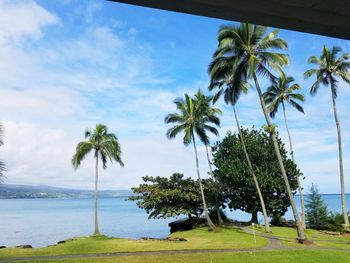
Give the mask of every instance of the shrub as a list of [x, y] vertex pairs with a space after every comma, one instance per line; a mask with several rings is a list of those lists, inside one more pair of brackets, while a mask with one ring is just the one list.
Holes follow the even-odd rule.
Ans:
[[306, 208], [307, 212], [306, 213], [306, 218], [308, 227], [313, 228], [318, 230], [339, 231], [344, 231], [343, 222], [343, 214], [338, 213], [329, 212], [326, 204], [324, 203], [316, 185], [312, 184], [310, 191], [310, 195], [307, 201]]
[[325, 229], [328, 223], [328, 212], [327, 205], [324, 203], [316, 185], [312, 184], [311, 188], [310, 189], [310, 194], [307, 201], [306, 208], [306, 218], [308, 226], [308, 227], [316, 229]]
[[270, 224], [274, 226], [283, 226], [286, 221], [285, 218], [283, 218], [280, 214], [277, 213], [273, 214], [273, 215], [271, 219]]

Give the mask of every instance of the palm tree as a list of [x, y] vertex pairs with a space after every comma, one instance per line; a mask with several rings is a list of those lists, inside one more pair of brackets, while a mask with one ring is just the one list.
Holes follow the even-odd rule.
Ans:
[[236, 103], [242, 91], [242, 83], [247, 83], [249, 79], [253, 79], [259, 98], [261, 106], [267, 125], [266, 129], [271, 134], [277, 158], [289, 197], [294, 217], [296, 223], [299, 242], [304, 242], [305, 238], [304, 232], [300, 222], [298, 213], [288, 179], [281, 155], [273, 125], [266, 109], [262, 91], [259, 84], [258, 75], [266, 77], [273, 82], [276, 79], [271, 70], [281, 71], [281, 67], [289, 63], [288, 55], [282, 53], [274, 52], [274, 50], [280, 50], [287, 49], [288, 45], [284, 40], [278, 37], [279, 30], [275, 30], [267, 33], [268, 27], [256, 25], [242, 23], [238, 26], [232, 25], [221, 27], [218, 36], [219, 45], [214, 54], [214, 59], [218, 59], [223, 64], [233, 65], [236, 64], [232, 81], [232, 88], [233, 86], [232, 97], [233, 103]]
[[[213, 97], [209, 96], [205, 96], [201, 91], [202, 90], [198, 90], [196, 94], [194, 95], [195, 103], [199, 105], [203, 110], [205, 112], [204, 117], [214, 121], [213, 122], [213, 123], [217, 123], [219, 127], [220, 123], [220, 118], [216, 115], [221, 115], [222, 113], [221, 109], [211, 107], [212, 101], [213, 101]], [[214, 183], [215, 181], [214, 174], [213, 174], [209, 151], [209, 147], [208, 147], [210, 144], [209, 140], [208, 142], [204, 141], [205, 148], [206, 152], [207, 161], [208, 161], [209, 172], [213, 181]], [[220, 209], [219, 201], [218, 199], [217, 215], [219, 224], [223, 224], [223, 220], [221, 216]]]
[[[1, 161], [0, 162], [0, 184], [2, 181], [4, 176], [3, 172], [6, 170], [5, 167], [5, 163]], [[0, 146], [2, 146], [4, 144], [3, 139], [3, 127], [0, 123]]]
[[[209, 86], [209, 90], [218, 89], [218, 91], [214, 97], [214, 103], [218, 100], [220, 96], [224, 94], [224, 100], [226, 104], [231, 104], [233, 108], [234, 115], [236, 123], [246, 160], [248, 164], [249, 170], [252, 176], [259, 198], [262, 209], [264, 219], [265, 231], [267, 232], [271, 232], [269, 226], [268, 217], [265, 204], [257, 178], [252, 164], [246, 147], [244, 136], [242, 132], [238, 117], [236, 112], [235, 105], [237, 100], [232, 97], [234, 89], [232, 85], [232, 77], [234, 74], [236, 64], [226, 63], [220, 63], [222, 58], [214, 59], [210, 64], [208, 69], [211, 80], [211, 82]], [[247, 92], [247, 84], [242, 84], [241, 88], [243, 92]]]
[[338, 57], [338, 53], [342, 51], [341, 48], [334, 46], [331, 50], [324, 45], [321, 56], [317, 57], [312, 55], [308, 60], [308, 63], [315, 65], [316, 68], [307, 70], [304, 74], [305, 78], [308, 78], [314, 75], [316, 76], [316, 80], [310, 90], [311, 95], [315, 96], [321, 84], [327, 87], [330, 86], [333, 105], [333, 110], [338, 136], [339, 171], [340, 171], [341, 196], [342, 200], [342, 209], [344, 220], [344, 224], [346, 229], [350, 228], [347, 212], [345, 193], [344, 172], [343, 168], [342, 145], [341, 130], [337, 114], [336, 101], [339, 78], [350, 85], [350, 77], [349, 73], [350, 65], [350, 54], [343, 54]]
[[208, 226], [209, 226], [210, 230], [214, 230], [215, 226], [211, 220], [208, 211], [205, 197], [199, 169], [198, 154], [197, 150], [196, 143], [195, 135], [197, 135], [202, 142], [208, 143], [209, 141], [207, 134], [207, 130], [215, 135], [219, 135], [217, 129], [210, 124], [218, 125], [215, 119], [211, 119], [206, 116], [206, 113], [203, 107], [199, 107], [199, 104], [192, 98], [187, 94], [185, 94], [185, 99], [179, 98], [175, 99], [174, 103], [176, 104], [177, 109], [180, 113], [176, 113], [168, 114], [165, 118], [165, 124], [174, 123], [175, 125], [167, 131], [167, 137], [171, 139], [175, 138], [180, 132], [184, 132], [183, 142], [185, 146], [189, 146], [192, 142], [193, 144], [195, 155], [196, 168], [197, 174], [203, 205], [203, 207]]
[[[292, 84], [294, 82], [294, 78], [289, 76], [287, 77], [284, 72], [281, 72], [281, 76], [277, 80], [277, 81], [270, 86], [264, 94], [265, 103], [267, 104], [271, 119], [274, 118], [278, 110], [279, 106], [282, 106], [284, 117], [285, 124], [288, 135], [290, 151], [290, 154], [293, 161], [295, 163], [294, 153], [292, 145], [292, 141], [291, 136], [288, 125], [286, 113], [285, 104], [289, 104], [290, 105], [300, 112], [304, 113], [303, 107], [299, 103], [304, 101], [305, 99], [303, 95], [297, 92], [301, 89], [300, 85], [296, 83]], [[301, 204], [301, 219], [302, 225], [304, 229], [306, 228], [305, 217], [305, 207], [300, 178], [297, 177], [298, 188]]]
[[72, 164], [75, 170], [79, 167], [81, 162], [87, 155], [89, 153], [93, 150], [95, 161], [95, 213], [94, 217], [95, 221], [95, 226], [94, 235], [99, 235], [98, 216], [98, 175], [99, 159], [101, 159], [104, 170], [108, 167], [106, 165], [109, 158], [110, 162], [116, 161], [123, 167], [124, 165], [121, 159], [121, 149], [117, 138], [115, 134], [108, 132], [108, 127], [102, 124], [97, 124], [93, 131], [87, 129], [85, 132], [85, 138], [88, 140], [86, 141], [79, 142], [76, 148], [76, 152], [72, 159]]

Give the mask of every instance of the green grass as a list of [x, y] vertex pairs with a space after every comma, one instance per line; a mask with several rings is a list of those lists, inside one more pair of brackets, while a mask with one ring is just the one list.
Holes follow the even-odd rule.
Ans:
[[171, 237], [181, 237], [188, 240], [185, 242], [163, 241], [155, 240], [134, 240], [118, 238], [111, 238], [103, 236], [95, 237], [87, 237], [77, 238], [63, 244], [41, 248], [34, 249], [12, 248], [0, 249], [0, 258], [15, 257], [42, 256], [74, 254], [103, 253], [121, 252], [144, 251], [174, 250], [193, 249], [226, 249], [249, 248], [254, 248], [268, 245], [268, 239], [261, 237], [257, 237], [255, 243], [252, 235], [246, 234], [239, 229], [234, 227], [222, 227], [210, 232], [205, 228], [197, 228], [190, 231], [178, 232], [171, 235]]
[[[66, 263], [70, 262], [75, 263], [96, 263], [100, 262], [107, 263], [123, 262], [130, 263], [149, 263], [147, 262], [158, 263], [168, 262], [181, 263], [187, 262], [196, 263], [202, 263], [209, 262], [213, 263], [220, 262], [232, 262], [243, 263], [247, 262], [252, 263], [288, 263], [292, 262], [305, 263], [311, 263], [315, 262], [320, 263], [326, 262], [338, 263], [350, 262], [350, 253], [346, 252], [332, 251], [323, 251], [301, 250], [293, 250], [291, 251], [278, 251], [256, 252], [219, 253], [209, 253], [166, 255], [138, 256], [132, 256], [96, 258], [73, 259], [46, 261], [50, 263]], [[44, 261], [26, 261], [27, 263], [42, 262]]]
[[[322, 247], [335, 248], [346, 249], [350, 249], [350, 237], [339, 234], [333, 233], [335, 234], [329, 234], [324, 232], [311, 229], [306, 229], [305, 232], [307, 239], [311, 240], [316, 245]], [[297, 237], [296, 229], [287, 227], [271, 227], [272, 233], [269, 235], [280, 237], [283, 241], [283, 245], [294, 246], [302, 246], [290, 239], [296, 239]], [[263, 232], [263, 228], [259, 227], [255, 230]]]

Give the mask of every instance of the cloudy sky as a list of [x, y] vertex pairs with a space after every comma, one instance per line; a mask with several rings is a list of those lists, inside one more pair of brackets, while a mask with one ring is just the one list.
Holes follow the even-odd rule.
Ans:
[[[92, 127], [97, 123], [104, 123], [118, 136], [123, 150], [124, 169], [112, 164], [102, 173], [100, 184], [102, 189], [127, 189], [140, 183], [142, 175], [167, 176], [176, 171], [194, 177], [195, 172], [192, 148], [182, 146], [181, 138], [171, 141], [167, 140], [165, 134], [167, 128], [163, 121], [166, 114], [175, 110], [172, 100], [186, 92], [193, 93], [199, 88], [206, 90], [208, 80], [206, 69], [217, 43], [216, 36], [219, 26], [229, 22], [220, 20], [137, 7], [100, 0], [91, 1], [69, 0], [42, 1], [26, 0], [0, 0], [0, 120], [5, 127], [5, 144], [0, 150], [0, 158], [7, 163], [6, 183], [45, 185], [87, 189], [93, 186], [93, 164], [91, 156], [84, 161], [78, 171], [74, 171], [70, 163], [76, 144], [83, 139], [85, 128]], [[331, 109], [330, 91], [323, 86], [315, 98], [307, 95], [312, 81], [304, 81], [303, 72], [309, 67], [305, 61], [312, 54], [319, 54], [323, 45], [337, 45], [350, 52], [350, 45], [348, 41], [283, 30], [280, 36], [288, 40], [292, 64], [285, 70], [303, 86], [303, 92], [306, 96], [305, 116], [287, 108], [298, 165], [307, 177], [303, 184], [307, 188], [315, 181], [323, 193], [339, 193], [336, 130]], [[338, 108], [343, 134], [346, 187], [350, 193], [350, 87], [342, 84], [339, 89]], [[238, 111], [242, 124], [246, 127], [262, 127], [263, 117], [253, 89], [249, 94], [242, 97], [238, 105]], [[228, 130], [236, 131], [230, 108], [220, 105], [225, 112], [222, 120], [221, 139]], [[275, 119], [282, 137], [287, 139], [280, 113]], [[201, 148], [201, 167], [205, 175], [207, 165]]]

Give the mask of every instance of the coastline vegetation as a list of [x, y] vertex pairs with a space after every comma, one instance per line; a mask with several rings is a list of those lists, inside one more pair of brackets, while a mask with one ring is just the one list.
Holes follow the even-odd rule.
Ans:
[[[28, 249], [24, 248], [9, 248], [0, 250], [0, 259], [23, 258], [34, 258], [23, 262], [37, 262], [34, 257], [47, 256], [46, 262], [125, 262], [159, 262], [172, 262], [178, 258], [185, 260], [194, 260], [194, 262], [207, 262], [214, 258], [218, 262], [232, 262], [233, 260], [250, 259], [254, 262], [292, 262], [288, 260], [296, 260], [296, 262], [336, 262], [346, 262], [350, 259], [349, 246], [349, 236], [336, 235], [308, 229], [305, 233], [308, 239], [314, 241], [312, 246], [306, 247], [295, 242], [296, 232], [292, 228], [284, 227], [271, 227], [272, 232], [265, 235], [278, 237], [283, 242], [284, 248], [273, 251], [262, 251], [269, 242], [267, 238], [256, 235], [255, 239], [251, 234], [244, 233], [240, 228], [232, 226], [216, 227], [215, 231], [209, 231], [204, 226], [188, 231], [172, 233], [169, 238], [183, 238], [187, 241], [151, 240], [135, 240], [102, 236], [95, 236], [76, 238], [71, 239], [62, 244], [41, 248]], [[165, 255], [133, 255], [112, 257], [111, 253], [124, 252], [143, 252], [141, 251], [156, 252], [164, 251]], [[64, 255], [79, 255], [84, 257], [79, 259], [69, 258], [65, 260]], [[265, 233], [264, 228], [255, 228], [256, 233]], [[328, 248], [338, 249], [338, 251], [323, 251], [322, 248]], [[183, 252], [174, 256], [168, 251], [179, 251]], [[218, 253], [211, 250], [236, 250], [236, 252], [222, 251]], [[99, 254], [97, 258], [92, 258], [88, 255]], [[51, 256], [61, 256], [61, 259], [49, 258]], [[303, 249], [296, 250], [300, 245]], [[186, 254], [187, 251], [195, 254]]]
[[105, 236], [95, 236], [76, 238], [62, 244], [41, 248], [28, 249], [22, 248], [12, 248], [0, 249], [0, 258], [42, 256], [100, 253], [124, 252], [147, 251], [176, 250], [207, 249], [226, 249], [257, 248], [265, 246], [269, 243], [266, 238], [257, 236], [255, 243], [251, 235], [244, 233], [240, 228], [234, 227], [217, 227], [215, 231], [209, 231], [204, 227], [200, 227], [189, 231], [177, 232], [170, 235], [170, 238], [183, 238], [187, 240], [183, 242], [162, 240], [137, 240], [118, 238], [112, 238]]

